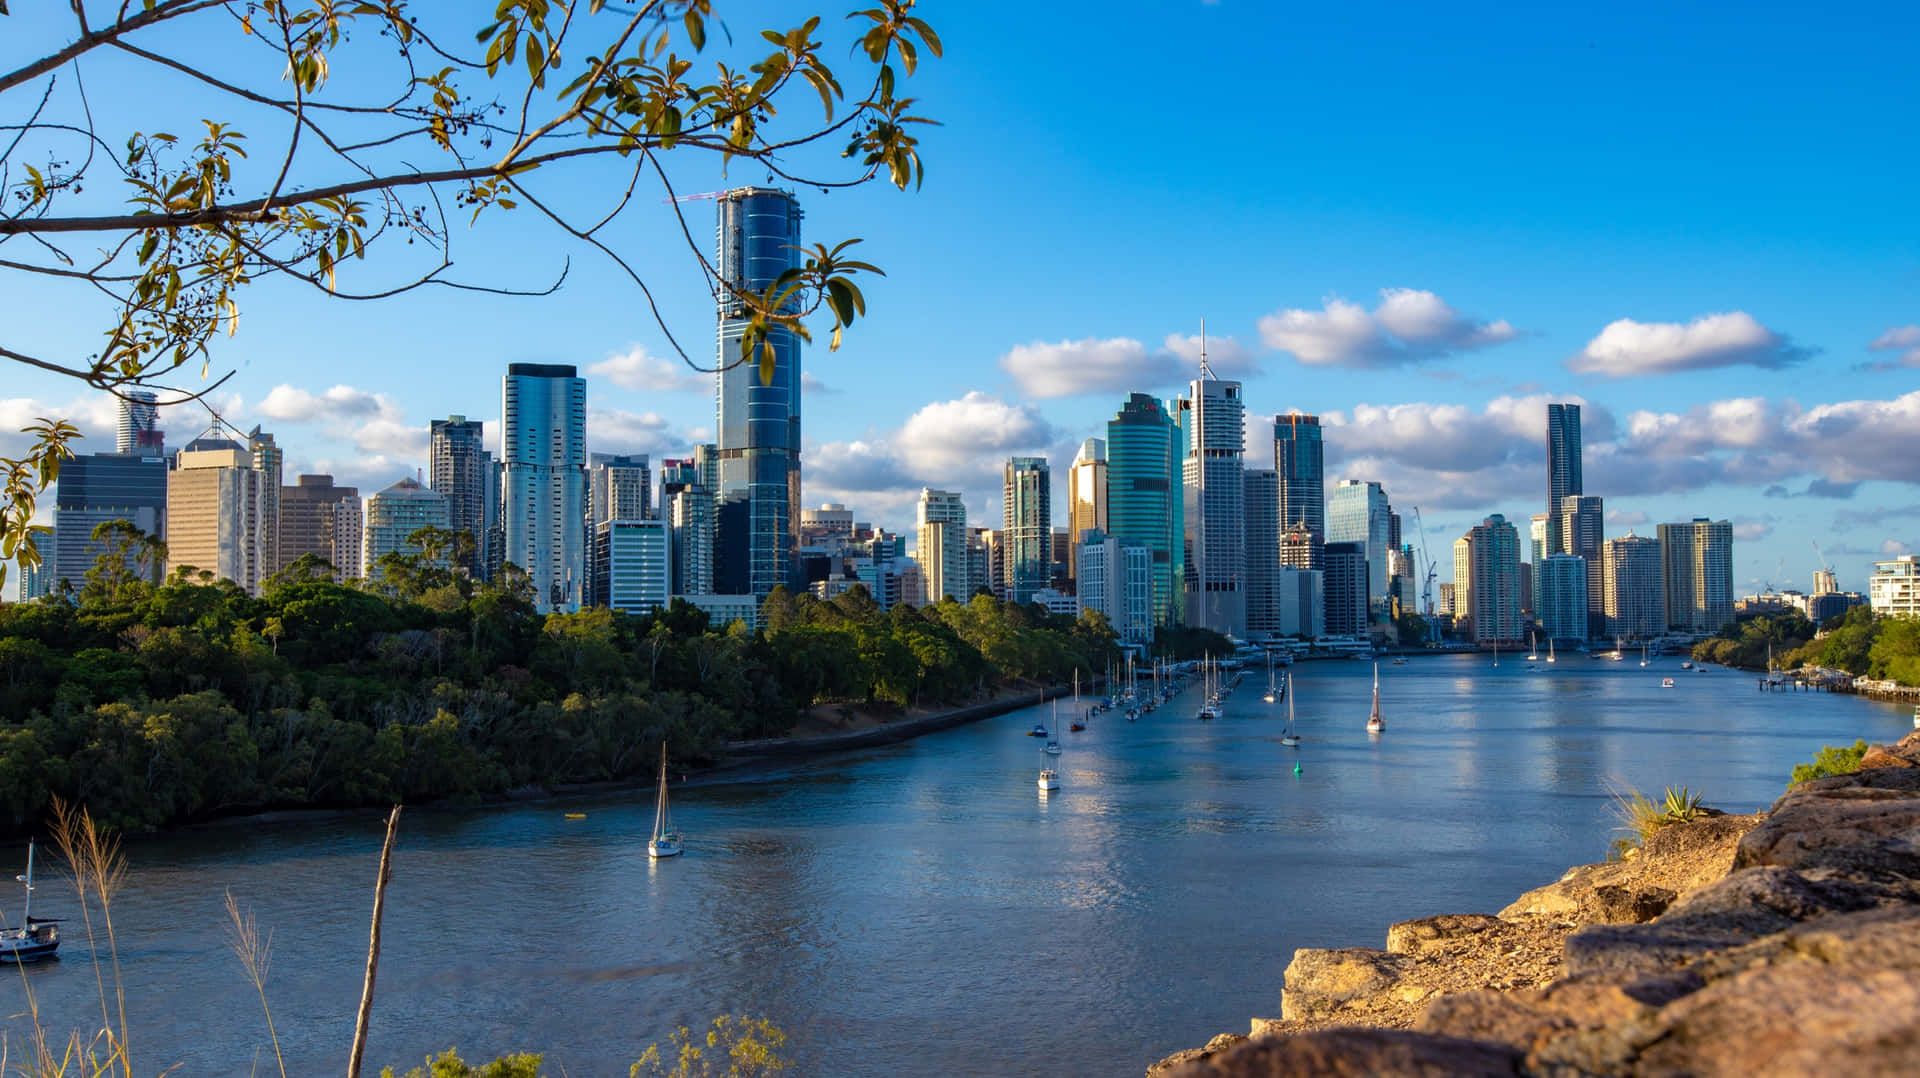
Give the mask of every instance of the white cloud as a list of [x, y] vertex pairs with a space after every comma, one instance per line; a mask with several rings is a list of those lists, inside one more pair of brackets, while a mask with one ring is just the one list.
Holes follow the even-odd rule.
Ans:
[[714, 392], [714, 375], [697, 372], [675, 360], [653, 356], [638, 344], [586, 368], [588, 376], [607, 379], [617, 386], [628, 390], [667, 392]]
[[832, 394], [840, 392], [824, 382], [809, 371], [803, 371], [801, 377], [801, 388], [804, 393], [825, 394]]
[[1051, 427], [1032, 404], [1013, 405], [978, 391], [971, 391], [960, 399], [928, 404], [907, 418], [894, 440], [903, 461], [916, 474], [938, 485], [976, 476], [985, 468], [997, 474], [1005, 455], [1045, 450], [1056, 438]]
[[1610, 510], [1605, 514], [1606, 523], [1619, 527], [1629, 528], [1644, 525], [1652, 518], [1645, 511]]
[[645, 453], [655, 457], [664, 456], [679, 457], [689, 455], [693, 440], [686, 431], [676, 429], [672, 421], [656, 412], [635, 413], [619, 409], [588, 407], [586, 419], [588, 448], [593, 452]]
[[[1252, 352], [1232, 336], [1208, 336], [1204, 344], [1209, 367], [1217, 377], [1229, 380], [1245, 380], [1261, 374], [1261, 365]], [[1197, 376], [1202, 344], [1199, 334], [1169, 334], [1163, 341], [1162, 350], [1181, 360], [1176, 380], [1183, 382]], [[1145, 387], [1127, 387], [1134, 390]]]
[[[1151, 349], [1139, 340], [1123, 337], [1052, 342], [1037, 341], [1012, 347], [998, 362], [1002, 370], [1013, 377], [1024, 396], [1045, 399], [1091, 394], [1115, 394], [1162, 389], [1180, 385], [1197, 376], [1200, 351], [1199, 335], [1168, 334], [1159, 349]], [[1248, 378], [1260, 371], [1256, 359], [1236, 338], [1210, 336], [1205, 344], [1209, 366], [1217, 377], [1228, 379]]]
[[32, 443], [33, 439], [20, 431], [41, 419], [64, 420], [79, 428], [81, 441], [71, 445], [74, 450], [81, 453], [113, 450], [118, 420], [118, 403], [116, 398], [100, 393], [77, 398], [62, 405], [33, 398], [0, 398], [0, 455], [15, 457]]
[[1400, 288], [1381, 289], [1381, 304], [1372, 312], [1334, 295], [1324, 299], [1322, 310], [1285, 309], [1263, 317], [1258, 322], [1262, 342], [1268, 347], [1289, 352], [1305, 365], [1377, 368], [1422, 362], [1511, 341], [1521, 334], [1504, 319], [1488, 322], [1467, 318], [1431, 291]]
[[1794, 345], [1789, 338], [1766, 328], [1744, 311], [1704, 315], [1688, 323], [1643, 323], [1624, 318], [1611, 323], [1565, 364], [1571, 372], [1619, 378], [1672, 373], [1739, 365], [1781, 369], [1811, 356], [1810, 350]]
[[1911, 552], [1907, 543], [1894, 539], [1887, 539], [1881, 544], [1880, 552], [1883, 556], [1896, 557], [1907, 554]]
[[1893, 352], [1897, 354], [1893, 360], [1870, 364], [1873, 369], [1895, 369], [1899, 367], [1920, 367], [1920, 324], [1889, 328], [1868, 345], [1869, 350], [1881, 352]]
[[1737, 541], [1746, 542], [1757, 541], [1767, 537], [1773, 532], [1773, 524], [1764, 521], [1752, 520], [1734, 522], [1732, 530], [1733, 536]]
[[343, 384], [333, 386], [320, 395], [284, 383], [275, 386], [259, 404], [258, 411], [262, 418], [287, 423], [325, 423], [356, 420], [375, 416], [398, 417], [401, 413], [397, 405], [383, 395], [371, 393]]

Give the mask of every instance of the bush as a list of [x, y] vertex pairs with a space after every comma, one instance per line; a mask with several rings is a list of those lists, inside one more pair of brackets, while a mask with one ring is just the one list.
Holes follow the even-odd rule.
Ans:
[[1662, 800], [1657, 803], [1636, 789], [1628, 788], [1614, 792], [1614, 814], [1620, 821], [1619, 829], [1629, 833], [1612, 844], [1609, 856], [1610, 860], [1623, 860], [1628, 852], [1641, 846], [1658, 830], [1674, 824], [1692, 822], [1718, 812], [1703, 805], [1703, 795], [1691, 792], [1684, 786], [1677, 789], [1670, 786], [1664, 789]]
[[1868, 743], [1863, 739], [1856, 741], [1853, 746], [1844, 748], [1825, 746], [1817, 753], [1811, 762], [1795, 765], [1791, 775], [1791, 783], [1796, 785], [1813, 779], [1851, 773], [1859, 768], [1860, 762], [1868, 747]]

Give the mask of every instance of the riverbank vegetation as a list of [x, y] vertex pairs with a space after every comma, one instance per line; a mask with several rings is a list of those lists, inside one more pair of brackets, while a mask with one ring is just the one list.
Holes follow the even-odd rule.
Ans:
[[429, 556], [387, 556], [377, 582], [334, 583], [324, 562], [305, 557], [264, 585], [259, 596], [189, 569], [156, 586], [107, 557], [79, 593], [0, 607], [0, 830], [34, 826], [55, 794], [86, 807], [104, 824], [133, 833], [221, 814], [291, 807], [338, 807], [492, 797], [523, 788], [621, 779], [650, 773], [664, 740], [676, 765], [716, 761], [728, 739], [784, 734], [809, 705], [844, 700], [881, 710], [959, 705], [985, 696], [1004, 683], [1060, 683], [1102, 672], [1117, 656], [1114, 634], [1097, 613], [1073, 619], [988, 598], [883, 611], [862, 588], [826, 601], [778, 590], [764, 604], [765, 631], [710, 624], [705, 613], [684, 603], [641, 617], [598, 608], [571, 614], [536, 615], [526, 575], [509, 566], [494, 583], [475, 583]]
[[1745, 669], [1765, 670], [1770, 649], [1775, 666], [1783, 670], [1814, 666], [1846, 671], [1850, 675], [1892, 680], [1904, 685], [1920, 685], [1920, 619], [1877, 617], [1869, 607], [1858, 606], [1826, 622], [1817, 635], [1811, 622], [1796, 612], [1740, 618], [1694, 648], [1694, 659]]

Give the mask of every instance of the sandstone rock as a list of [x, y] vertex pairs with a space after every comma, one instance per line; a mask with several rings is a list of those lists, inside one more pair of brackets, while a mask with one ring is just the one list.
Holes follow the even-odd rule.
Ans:
[[1161, 1078], [1172, 1073], [1185, 1064], [1204, 1061], [1247, 1041], [1247, 1037], [1229, 1033], [1215, 1035], [1204, 1048], [1183, 1050], [1172, 1055], [1147, 1068], [1145, 1078]]
[[1185, 1065], [1168, 1073], [1167, 1078], [1379, 1078], [1453, 1078], [1457, 1076], [1519, 1076], [1522, 1055], [1509, 1045], [1393, 1030], [1337, 1029], [1296, 1036], [1255, 1040], [1211, 1059]]
[[1449, 914], [1401, 922], [1390, 926], [1387, 933], [1387, 951], [1398, 954], [1418, 954], [1428, 942], [1451, 940], [1484, 932], [1501, 924], [1500, 918], [1482, 914]]
[[1763, 819], [1759, 814], [1735, 816], [1715, 815], [1691, 823], [1668, 826], [1650, 836], [1640, 856], [1628, 861], [1575, 867], [1553, 884], [1527, 892], [1499, 913], [1504, 918], [1530, 914], [1567, 918], [1581, 924], [1637, 923], [1658, 915], [1679, 896], [1722, 877], [1731, 866], [1738, 842]]
[[1920, 766], [1920, 764], [1893, 751], [1887, 746], [1871, 745], [1863, 755], [1857, 768], [1864, 770], [1889, 767], [1908, 768]]
[[1282, 1018], [1296, 1020], [1327, 1017], [1346, 1006], [1384, 991], [1396, 981], [1408, 963], [1402, 956], [1367, 948], [1352, 948], [1328, 950], [1302, 948], [1297, 951], [1284, 973], [1285, 983], [1282, 996]]
[[1920, 787], [1920, 768], [1881, 769], [1809, 781], [1800, 785], [1777, 802], [1766, 820], [1741, 839], [1734, 861], [1736, 869], [1770, 865], [1796, 869], [1829, 868], [1864, 877], [1920, 877], [1920, 799], [1912, 796]]
[[1913, 1017], [1920, 1012], [1920, 972], [1891, 970], [1859, 971], [1808, 964], [1758, 969], [1712, 985], [1661, 1010], [1652, 1025], [1636, 1035], [1647, 1038], [1635, 1058], [1634, 1072], [1645, 1075], [1751, 1076], [1824, 1074], [1867, 1075], [1910, 1075], [1920, 1071], [1920, 1034]]
[[1285, 1028], [1285, 1023], [1283, 1019], [1276, 1019], [1256, 1017], [1250, 1020], [1250, 1039], [1282, 1035], [1288, 1032]]

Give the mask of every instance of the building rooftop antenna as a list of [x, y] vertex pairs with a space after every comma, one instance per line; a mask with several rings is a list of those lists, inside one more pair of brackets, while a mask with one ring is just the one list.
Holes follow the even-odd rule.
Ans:
[[1200, 348], [1200, 371], [1202, 380], [1212, 379], [1214, 376], [1207, 362], [1206, 353], [1206, 335], [1204, 315], [1201, 319]]

